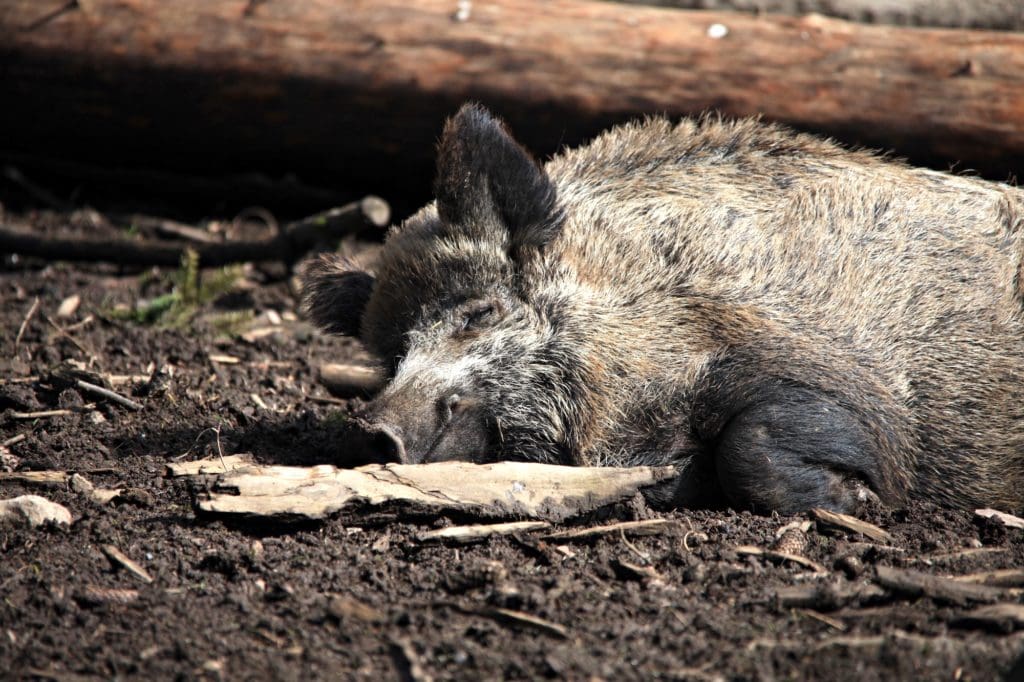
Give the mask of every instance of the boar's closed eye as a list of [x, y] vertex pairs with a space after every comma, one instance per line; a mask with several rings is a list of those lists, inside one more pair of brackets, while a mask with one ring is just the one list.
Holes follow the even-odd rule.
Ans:
[[493, 302], [480, 302], [467, 309], [463, 314], [462, 320], [461, 331], [470, 331], [486, 327], [496, 321], [498, 317], [498, 306]]

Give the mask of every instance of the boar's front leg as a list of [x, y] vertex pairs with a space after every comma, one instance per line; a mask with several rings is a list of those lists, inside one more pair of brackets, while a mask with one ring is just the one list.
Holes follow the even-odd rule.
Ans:
[[[730, 506], [764, 512], [796, 513], [816, 506], [838, 511], [852, 511], [866, 487], [890, 502], [900, 497], [900, 438], [891, 429], [888, 418], [899, 416], [884, 413], [887, 398], [856, 387], [857, 376], [841, 376], [825, 363], [816, 365], [797, 361], [782, 362], [772, 357], [769, 365], [735, 357], [716, 364], [698, 388], [694, 413], [694, 426], [712, 460], [721, 490]], [[785, 376], [770, 373], [772, 367], [795, 368], [795, 375]]]

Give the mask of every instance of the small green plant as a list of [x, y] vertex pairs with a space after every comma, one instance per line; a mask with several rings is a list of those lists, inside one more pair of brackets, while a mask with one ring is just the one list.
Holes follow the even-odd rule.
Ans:
[[[242, 273], [240, 266], [228, 266], [203, 277], [197, 252], [188, 248], [182, 256], [180, 268], [169, 276], [174, 285], [172, 291], [147, 301], [128, 310], [110, 310], [107, 314], [117, 319], [126, 319], [142, 324], [155, 324], [167, 328], [182, 328], [188, 325], [202, 306], [234, 288]], [[229, 313], [216, 323], [218, 329], [223, 328], [223, 333], [232, 333], [248, 319], [241, 319], [247, 315], [250, 319], [252, 314], [244, 311], [240, 313]]]

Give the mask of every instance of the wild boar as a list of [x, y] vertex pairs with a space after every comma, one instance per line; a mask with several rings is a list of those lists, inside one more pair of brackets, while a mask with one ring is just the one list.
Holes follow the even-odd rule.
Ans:
[[955, 506], [1024, 507], [1024, 192], [1008, 185], [917, 168], [755, 120], [685, 119], [675, 125], [659, 117], [614, 128], [583, 147], [562, 152], [542, 167], [516, 142], [503, 124], [480, 106], [467, 105], [446, 124], [439, 146], [435, 201], [389, 232], [375, 277], [336, 255], [313, 260], [305, 269], [303, 300], [311, 320], [329, 332], [357, 336], [379, 357], [390, 381], [365, 414], [379, 447], [400, 462], [523, 460], [579, 465], [676, 465], [679, 475], [657, 501], [670, 506], [726, 505], [759, 511], [793, 512], [814, 506], [849, 511], [866, 488], [889, 504], [920, 496]]

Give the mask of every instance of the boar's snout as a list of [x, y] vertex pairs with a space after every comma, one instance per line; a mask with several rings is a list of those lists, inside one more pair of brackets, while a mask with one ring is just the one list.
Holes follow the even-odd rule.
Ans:
[[372, 403], [362, 419], [365, 436], [363, 440], [370, 456], [377, 461], [388, 461], [412, 464], [450, 460], [479, 461], [485, 460], [487, 444], [487, 424], [479, 402], [465, 393], [451, 391], [434, 400], [423, 395], [385, 394]]

